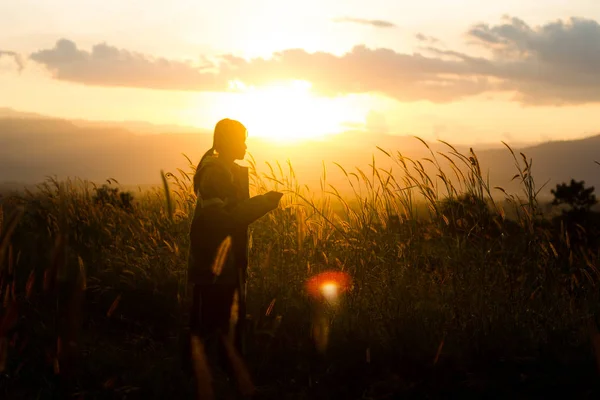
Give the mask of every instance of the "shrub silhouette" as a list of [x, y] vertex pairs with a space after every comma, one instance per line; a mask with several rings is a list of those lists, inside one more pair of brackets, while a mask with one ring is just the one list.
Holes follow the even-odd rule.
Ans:
[[479, 231], [491, 226], [493, 221], [493, 216], [490, 209], [484, 200], [471, 193], [465, 193], [457, 197], [447, 198], [440, 202], [438, 208], [438, 215], [444, 220], [451, 232], [457, 233], [461, 232], [465, 233]]
[[109, 204], [114, 207], [120, 208], [124, 210], [128, 211], [132, 210], [133, 206], [133, 197], [132, 193], [128, 192], [120, 192], [118, 188], [112, 188], [105, 184], [99, 188], [95, 188], [96, 193], [93, 197], [94, 202], [98, 204]]

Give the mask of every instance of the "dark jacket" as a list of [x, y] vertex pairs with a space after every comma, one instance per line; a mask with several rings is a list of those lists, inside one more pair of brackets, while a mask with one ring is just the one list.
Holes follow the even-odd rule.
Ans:
[[[215, 283], [220, 284], [239, 284], [239, 272], [245, 278], [248, 265], [248, 225], [273, 209], [272, 205], [261, 195], [249, 198], [248, 169], [237, 164], [229, 166], [221, 162], [218, 157], [208, 156], [199, 166], [194, 177], [194, 185], [198, 198], [190, 233], [190, 248], [188, 264], [188, 281], [197, 284]], [[230, 235], [232, 242], [221, 271], [217, 277], [213, 270], [213, 264], [220, 245]]]

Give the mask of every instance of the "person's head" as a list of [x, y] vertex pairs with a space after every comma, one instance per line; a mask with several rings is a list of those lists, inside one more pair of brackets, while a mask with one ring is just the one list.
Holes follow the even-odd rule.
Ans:
[[201, 158], [196, 168], [196, 174], [194, 178], [194, 192], [198, 191], [197, 173], [205, 159], [211, 156], [217, 151], [220, 159], [226, 162], [232, 162], [245, 158], [247, 130], [245, 126], [238, 121], [226, 118], [219, 121], [215, 127], [213, 137], [213, 145]]
[[242, 160], [245, 156], [247, 145], [246, 147], [247, 129], [243, 124], [236, 120], [226, 118], [221, 120], [215, 125], [213, 139], [213, 149], [218, 152], [219, 156], [232, 161], [237, 160]]

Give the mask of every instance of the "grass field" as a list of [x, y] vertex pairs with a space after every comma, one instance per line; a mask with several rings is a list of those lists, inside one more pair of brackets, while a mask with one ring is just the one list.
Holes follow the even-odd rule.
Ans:
[[[585, 227], [546, 217], [537, 201], [538, 190], [527, 158], [517, 154], [506, 172], [522, 182], [523, 193], [496, 198], [503, 191], [488, 186], [474, 154], [461, 155], [448, 146], [448, 152], [426, 160], [415, 161], [389, 154], [399, 162], [393, 174], [379, 169], [343, 171], [356, 189], [354, 199], [341, 196], [323, 179], [321, 188], [304, 188], [295, 180], [292, 167], [274, 168], [263, 175], [252, 169], [252, 189], [257, 194], [272, 189], [286, 192], [279, 209], [251, 225], [251, 256], [248, 294], [249, 334], [245, 363], [259, 399], [363, 399], [476, 397], [499, 398], [540, 398], [544, 397], [597, 398], [600, 343], [597, 327], [599, 291], [597, 227], [589, 217]], [[2, 199], [0, 345], [0, 398], [41, 399], [60, 398], [105, 399], [194, 398], [194, 382], [182, 371], [181, 348], [189, 298], [186, 280], [188, 233], [196, 199], [189, 188], [192, 169], [165, 174], [165, 189], [129, 197], [107, 191], [99, 203], [93, 186], [77, 180], [58, 183], [50, 179], [37, 192]], [[319, 304], [306, 294], [306, 282], [318, 273], [332, 270], [349, 274], [353, 284], [336, 305]], [[234, 386], [214, 372], [215, 388]], [[425, 171], [425, 164], [438, 168], [436, 176]]]

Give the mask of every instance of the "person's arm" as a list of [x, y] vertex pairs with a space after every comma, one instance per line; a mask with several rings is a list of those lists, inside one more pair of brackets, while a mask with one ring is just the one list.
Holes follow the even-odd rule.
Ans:
[[240, 203], [230, 211], [230, 214], [235, 223], [241, 226], [246, 226], [257, 220], [271, 211], [277, 208], [277, 203], [267, 195], [257, 195]]
[[[258, 195], [241, 202], [231, 209], [228, 210], [234, 224], [242, 227], [250, 224], [276, 208], [280, 196], [271, 194]], [[224, 201], [235, 193], [235, 189], [233, 185], [229, 184], [230, 178], [227, 173], [219, 168], [207, 167], [200, 177], [199, 182], [200, 195], [204, 200], [208, 200], [218, 198]], [[216, 203], [215, 206], [223, 206]], [[224, 207], [228, 208], [226, 203]]]

